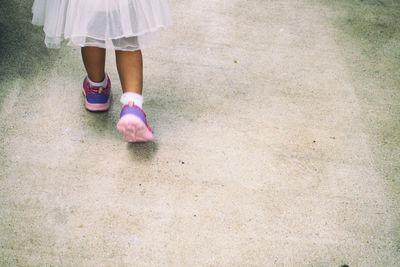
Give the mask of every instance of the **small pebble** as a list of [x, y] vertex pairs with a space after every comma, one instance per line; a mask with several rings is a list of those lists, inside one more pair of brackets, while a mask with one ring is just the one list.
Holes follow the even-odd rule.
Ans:
[[82, 140], [82, 137], [78, 136], [74, 136], [70, 138], [72, 139], [70, 140], [77, 142]]

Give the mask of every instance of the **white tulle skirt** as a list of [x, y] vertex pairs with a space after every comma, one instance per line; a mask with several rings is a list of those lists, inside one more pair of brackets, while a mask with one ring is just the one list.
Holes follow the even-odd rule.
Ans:
[[45, 34], [45, 42], [48, 48], [59, 48], [63, 40], [69, 40], [69, 45], [81, 47], [88, 46], [93, 46], [110, 49], [129, 51], [133, 51], [141, 49], [147, 46], [151, 43], [158, 41], [160, 36], [160, 30], [172, 24], [172, 20], [170, 8], [167, 0], [35, 0], [32, 8], [33, 14], [33, 18], [32, 23], [36, 25], [43, 25]]

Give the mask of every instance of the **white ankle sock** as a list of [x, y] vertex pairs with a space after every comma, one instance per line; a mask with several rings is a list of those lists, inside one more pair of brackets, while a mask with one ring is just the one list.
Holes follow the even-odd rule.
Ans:
[[98, 83], [94, 82], [88, 77], [88, 80], [91, 86], [96, 87], [101, 87], [106, 88], [108, 84], [108, 76], [105, 72], [105, 77], [103, 81]]
[[141, 108], [142, 108], [143, 104], [143, 96], [139, 94], [130, 92], [126, 92], [128, 93], [123, 93], [121, 97], [120, 102], [124, 105], [128, 105], [130, 101], [131, 102], [132, 102], [137, 106]]

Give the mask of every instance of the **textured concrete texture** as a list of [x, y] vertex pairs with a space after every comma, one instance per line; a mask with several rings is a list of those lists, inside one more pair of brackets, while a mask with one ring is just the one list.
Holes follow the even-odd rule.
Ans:
[[125, 144], [115, 127], [121, 107], [118, 101], [121, 91], [112, 50], [108, 52], [107, 70], [113, 80], [113, 98], [111, 111], [96, 114], [85, 111], [80, 88], [84, 72], [78, 50], [66, 47], [51, 52], [44, 47], [42, 29], [29, 25], [31, 1], [9, 0], [1, 8], [0, 155], [0, 266], [334, 266], [396, 266], [400, 260], [400, 235], [399, 231], [400, 117], [400, 6], [398, 1], [384, 0], [347, 1], [287, 0], [211, 0], [195, 1], [171, 0], [176, 25], [164, 32], [163, 43], [145, 51], [145, 109], [156, 134], [157, 142], [144, 144]]

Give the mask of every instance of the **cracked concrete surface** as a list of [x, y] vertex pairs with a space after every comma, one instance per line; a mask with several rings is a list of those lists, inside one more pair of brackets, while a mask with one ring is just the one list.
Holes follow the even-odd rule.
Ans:
[[66, 47], [55, 51], [44, 49], [42, 30], [29, 24], [31, 1], [9, 0], [10, 5], [2, 9], [2, 37], [0, 136], [0, 265], [7, 266], [338, 266], [396, 266], [400, 259], [399, 244], [399, 101], [399, 5], [393, 1], [335, 1], [291, 0], [273, 1], [213, 0], [197, 1], [171, 0], [175, 25], [164, 32], [163, 43], [144, 52], [145, 68], [145, 109], [156, 135], [156, 142], [145, 144], [125, 144], [115, 127], [120, 111], [119, 97], [121, 92], [112, 51], [108, 52], [107, 70], [113, 82], [112, 106], [110, 112], [97, 114], [85, 111], [80, 88], [84, 72], [78, 50]]

